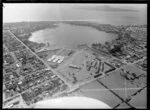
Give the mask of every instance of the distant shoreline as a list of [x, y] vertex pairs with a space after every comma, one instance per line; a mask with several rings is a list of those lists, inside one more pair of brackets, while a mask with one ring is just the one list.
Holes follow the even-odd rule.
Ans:
[[[42, 21], [38, 22], [25, 22], [9, 23], [4, 23], [3, 26], [4, 27], [3, 30], [7, 30], [7, 27], [8, 29], [10, 28], [11, 30], [11, 27], [8, 26], [11, 26], [13, 23], [12, 29], [16, 35], [20, 39], [28, 44], [32, 45], [36, 44], [36, 45], [40, 44], [39, 45], [42, 43], [38, 43], [30, 41], [29, 39], [33, 32], [34, 32], [46, 29], [50, 29], [58, 27], [58, 25], [56, 24], [63, 23], [64, 23], [72, 25], [85, 26], [94, 28], [100, 31], [102, 31], [108, 33], [116, 34], [116, 37], [122, 37], [118, 34], [120, 33], [120, 29], [123, 27], [119, 26], [115, 26], [108, 24], [101, 24], [88, 21]], [[24, 25], [25, 26], [24, 29], [29, 31], [25, 31], [25, 33], [24, 37], [20, 37], [20, 34], [16, 33], [15, 33], [16, 29], [13, 29], [13, 28], [21, 25]], [[139, 26], [144, 26], [144, 27], [148, 25], [136, 25]], [[33, 25], [37, 26], [34, 28], [31, 26]], [[124, 27], [128, 27], [129, 26], [125, 26], [121, 25]], [[78, 45], [75, 46], [78, 47]], [[136, 26], [135, 24], [134, 26]]]
[[[112, 32], [106, 32], [108, 31], [98, 29], [89, 25], [84, 25], [72, 24], [64, 22], [60, 22], [52, 24], [56, 26], [57, 27], [53, 27], [49, 28], [50, 27], [46, 28], [32, 32], [28, 39], [29, 41], [31, 40], [29, 40], [32, 34], [32, 33], [44, 30], [56, 28], [61, 24], [69, 25], [80, 26], [89, 27], [97, 30], [102, 32], [107, 33], [114, 34], [114, 37], [115, 35], [117, 40], [118, 36], [116, 33]], [[89, 44], [77, 44], [72, 48], [76, 48], [81, 45], [87, 45], [91, 46], [93, 43]], [[55, 46], [56, 45], [57, 47], [57, 44], [55, 44], [51, 46]], [[47, 44], [47, 42], [42, 42], [45, 44]], [[33, 42], [32, 40], [31, 42]], [[38, 43], [37, 41], [36, 43]], [[115, 39], [114, 38], [114, 40], [115, 40]], [[111, 41], [110, 40], [110, 42], [111, 42]], [[39, 43], [40, 45], [40, 42]], [[65, 45], [64, 44], [64, 46], [65, 46]]]

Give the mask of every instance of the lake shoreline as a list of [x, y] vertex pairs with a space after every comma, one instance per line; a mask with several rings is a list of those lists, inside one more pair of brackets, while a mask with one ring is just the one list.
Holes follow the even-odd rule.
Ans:
[[[37, 47], [37, 50], [40, 45], [40, 43], [33, 42], [28, 40], [29, 37], [31, 37], [31, 34], [34, 32], [45, 29], [53, 29], [59, 26], [57, 25], [55, 24], [63, 23], [67, 23], [65, 22], [82, 26], [92, 27], [93, 29], [93, 24], [96, 28], [96, 26], [100, 26], [100, 28], [108, 27], [110, 26], [112, 27], [116, 27], [117, 31], [116, 32], [116, 37], [117, 39], [122, 37], [123, 36], [118, 34], [120, 34], [120, 31], [118, 30], [122, 30], [122, 27], [129, 27], [127, 26], [119, 26], [117, 27], [112, 25], [106, 24], [95, 23], [88, 21], [82, 21], [84, 22], [80, 21], [50, 21], [44, 22], [40, 21], [42, 22], [19, 22], [14, 24], [17, 28], [18, 27], [19, 30], [23, 30], [21, 31], [23, 32], [19, 32], [18, 30], [14, 29], [12, 25], [13, 23], [9, 23], [3, 25], [5, 26], [4, 30], [7, 30], [9, 27], [9, 31], [10, 30], [22, 41], [27, 45], [33, 50], [36, 50]], [[20, 25], [24, 25], [24, 28], [22, 29], [19, 28]], [[138, 25], [141, 26], [145, 26], [143, 25]], [[108, 28], [104, 29], [106, 30]], [[78, 47], [78, 45], [75, 46]], [[101, 31], [103, 30], [98, 30]]]
[[[95, 28], [90, 26], [91, 25], [86, 25], [87, 28], [93, 28], [95, 32], [96, 29], [98, 32], [99, 32], [111, 34], [114, 34], [112, 35], [116, 37], [114, 40], [118, 38], [118, 35], [114, 32], [107, 31], [105, 30], [100, 30], [99, 28], [99, 30]], [[70, 25], [79, 26], [83, 28], [85, 26], [81, 25], [76, 25], [68, 23], [64, 22], [66, 23], [62, 22], [57, 22], [59, 23], [55, 23], [56, 27], [53, 27], [56, 28], [60, 26], [60, 24]], [[44, 28], [46, 29], [42, 29], [37, 31], [31, 32], [33, 33], [31, 35], [34, 33], [35, 32], [41, 32], [42, 30], [46, 30], [46, 31], [50, 29], [50, 30], [53, 29], [53, 28]], [[83, 44], [92, 45], [92, 42], [91, 44], [83, 43], [82, 43], [80, 44], [76, 44], [73, 46], [78, 47], [78, 46]], [[30, 36], [28, 40], [32, 42], [33, 42], [31, 39], [31, 37], [33, 36]], [[47, 44], [47, 42], [44, 43]], [[110, 42], [112, 41], [107, 41]], [[57, 45], [56, 43], [55, 45]], [[102, 35], [103, 37], [103, 34]], [[110, 35], [110, 37], [111, 37], [111, 36]], [[38, 42], [37, 41], [37, 43], [38, 43]], [[93, 41], [93, 43], [94, 43], [94, 42]]]

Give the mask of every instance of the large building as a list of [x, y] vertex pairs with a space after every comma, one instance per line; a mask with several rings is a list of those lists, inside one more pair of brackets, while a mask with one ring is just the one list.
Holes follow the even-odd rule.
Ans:
[[54, 63], [62, 63], [64, 59], [64, 57], [62, 56], [53, 55], [52, 57], [48, 59], [48, 61], [52, 61]]

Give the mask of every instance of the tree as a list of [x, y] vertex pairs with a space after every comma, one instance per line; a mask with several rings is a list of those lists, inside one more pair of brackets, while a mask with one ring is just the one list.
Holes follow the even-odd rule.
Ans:
[[98, 43], [99, 46], [101, 46], [101, 43]]
[[109, 44], [109, 42], [105, 42], [105, 45], [108, 46]]

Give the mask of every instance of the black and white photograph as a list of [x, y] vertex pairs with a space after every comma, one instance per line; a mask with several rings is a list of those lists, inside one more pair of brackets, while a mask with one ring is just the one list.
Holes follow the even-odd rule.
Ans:
[[3, 3], [2, 17], [3, 19], [2, 23], [3, 61], [3, 69], [2, 108], [47, 108], [86, 109], [90, 108], [99, 109], [127, 109], [131, 108], [142, 109], [147, 109], [147, 3]]

